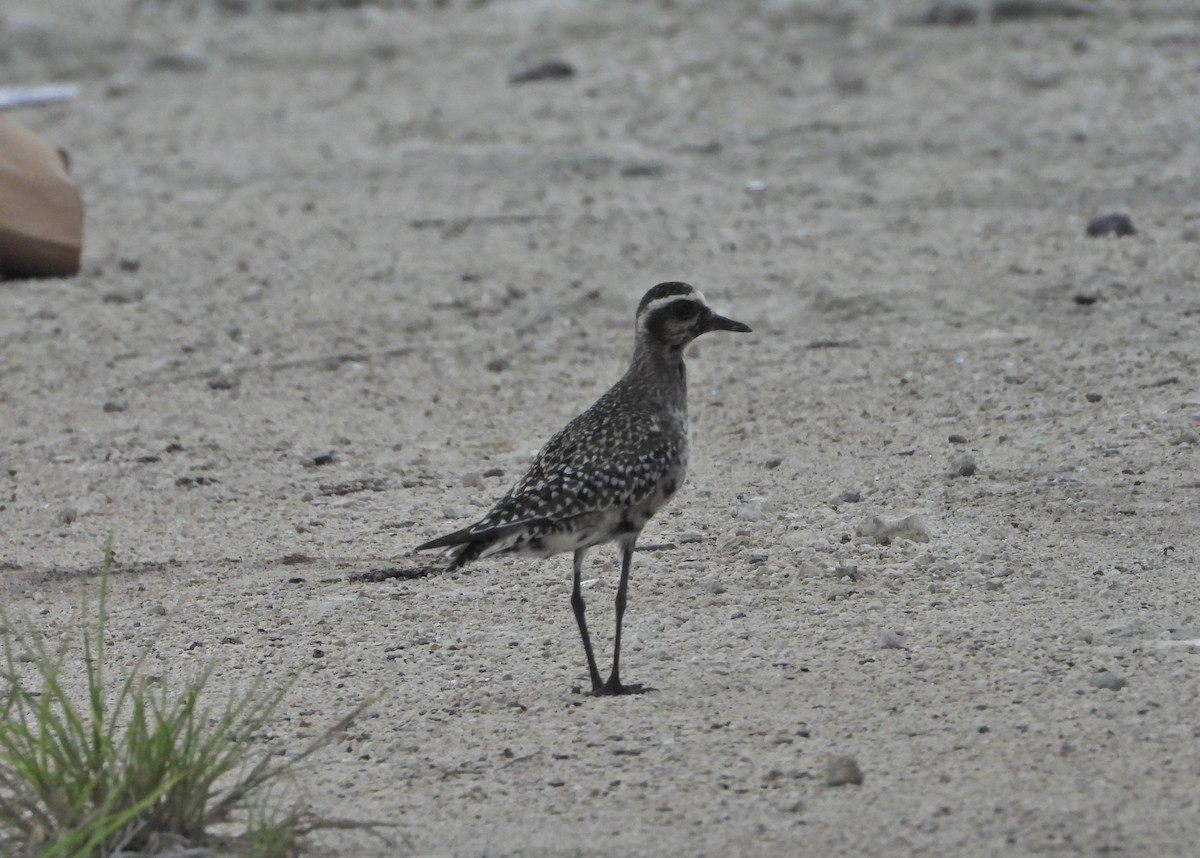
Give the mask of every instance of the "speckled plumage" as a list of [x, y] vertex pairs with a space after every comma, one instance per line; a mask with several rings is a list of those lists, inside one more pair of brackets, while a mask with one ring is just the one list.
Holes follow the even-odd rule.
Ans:
[[[683, 348], [697, 336], [712, 330], [749, 331], [748, 326], [713, 314], [698, 291], [685, 283], [661, 283], [647, 292], [638, 306], [634, 357], [626, 374], [589, 409], [576, 417], [546, 443], [525, 475], [475, 524], [418, 546], [416, 550], [445, 548], [450, 570], [491, 554], [516, 552], [545, 557], [566, 551], [575, 551], [575, 581], [572, 603], [584, 642], [594, 693], [619, 693], [630, 689], [620, 684], [618, 672], [621, 622], [632, 553], [638, 535], [650, 518], [674, 495], [686, 475], [690, 443]], [[579, 582], [583, 554], [590, 546], [618, 540], [622, 551], [622, 576], [617, 599], [617, 631], [612, 672], [608, 684], [601, 684], [588, 637]]]

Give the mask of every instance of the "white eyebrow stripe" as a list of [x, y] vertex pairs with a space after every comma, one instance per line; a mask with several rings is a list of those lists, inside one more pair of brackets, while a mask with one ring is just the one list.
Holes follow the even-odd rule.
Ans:
[[703, 308], [708, 306], [702, 294], [697, 291], [695, 291], [690, 294], [674, 295], [653, 300], [642, 309], [641, 314], [642, 317], [648, 317], [658, 310], [675, 302], [682, 300], [687, 300], [692, 301], [698, 304]]

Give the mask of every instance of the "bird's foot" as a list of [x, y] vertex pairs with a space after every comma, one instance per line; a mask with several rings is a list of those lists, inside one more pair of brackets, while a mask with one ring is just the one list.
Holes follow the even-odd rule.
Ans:
[[618, 680], [610, 679], [605, 684], [593, 686], [592, 696], [639, 695], [656, 689], [640, 684], [623, 684]]

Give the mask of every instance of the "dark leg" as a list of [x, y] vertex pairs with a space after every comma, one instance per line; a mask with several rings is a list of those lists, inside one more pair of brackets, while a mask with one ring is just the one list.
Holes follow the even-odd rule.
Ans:
[[588, 663], [593, 692], [598, 692], [602, 685], [600, 677], [595, 660], [585, 618], [585, 606], [581, 591], [581, 576], [582, 562], [587, 548], [575, 550], [573, 568], [573, 589], [571, 599], [571, 603], [579, 628]]
[[594, 692], [598, 694], [611, 695], [626, 693], [636, 693], [642, 690], [640, 686], [623, 686], [619, 678], [619, 666], [623, 616], [625, 611], [630, 570], [636, 537], [636, 533], [632, 538], [621, 541], [622, 564], [621, 575], [615, 603], [616, 613], [616, 625], [614, 641], [614, 650], [611, 674], [606, 684]]

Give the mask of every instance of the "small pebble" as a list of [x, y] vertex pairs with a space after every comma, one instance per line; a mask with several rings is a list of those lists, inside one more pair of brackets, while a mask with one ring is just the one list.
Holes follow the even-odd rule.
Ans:
[[510, 368], [511, 365], [508, 359], [502, 357], [498, 357], [490, 360], [486, 363], [486, 367], [489, 371], [497, 373], [502, 372]]
[[470, 472], [463, 475], [461, 482], [464, 487], [481, 489], [487, 487], [482, 474], [478, 472]]
[[1103, 398], [1102, 394], [1096, 393], [1087, 393], [1085, 396], [1086, 400], [1091, 403], [1095, 403], [1100, 402]]
[[1094, 674], [1089, 678], [1088, 682], [1090, 686], [1097, 688], [1115, 691], [1122, 689], [1128, 684], [1127, 680], [1122, 676], [1107, 670], [1102, 670]]
[[962, 444], [967, 443], [967, 438], [961, 434], [955, 433], [948, 436], [948, 442], [952, 444]]
[[867, 539], [875, 544], [886, 545], [897, 539], [905, 539], [915, 542], [929, 542], [931, 538], [928, 528], [917, 513], [899, 518], [884, 516], [873, 516], [862, 521], [856, 529], [856, 535]]
[[967, 477], [975, 475], [977, 471], [977, 465], [973, 456], [969, 455], [964, 455], [953, 462], [950, 469], [949, 476], [953, 477]]
[[665, 174], [667, 169], [664, 165], [658, 163], [646, 162], [634, 162], [625, 165], [620, 169], [619, 173], [622, 177], [631, 178], [656, 178]]
[[878, 646], [883, 649], [905, 649], [904, 637], [902, 633], [889, 629], [884, 629], [879, 634], [877, 641]]
[[852, 756], [833, 756], [826, 762], [824, 777], [826, 785], [833, 787], [849, 784], [860, 785], [864, 782], [864, 775], [856, 760]]
[[844, 563], [836, 566], [833, 572], [833, 576], [838, 579], [846, 578], [852, 581], [857, 581], [859, 577], [859, 573], [857, 564], [851, 563]]
[[107, 401], [102, 405], [102, 410], [106, 413], [116, 413], [125, 411], [127, 407], [126, 403], [115, 401]]
[[700, 531], [694, 530], [687, 530], [680, 534], [677, 541], [681, 544], [685, 544], [698, 543], [703, 541], [703, 535]]
[[846, 503], [858, 503], [862, 501], [862, 496], [860, 492], [853, 490], [848, 490], [842, 492], [839, 496], [839, 500]]
[[1119, 237], [1135, 235], [1137, 231], [1128, 215], [1123, 213], [1114, 213], [1098, 217], [1089, 222], [1086, 229], [1086, 234], [1091, 237], [1097, 237], [1111, 234]]
[[508, 81], [512, 84], [520, 84], [541, 81], [566, 79], [574, 76], [575, 70], [573, 66], [564, 60], [555, 58], [545, 60], [527, 65], [516, 70], [510, 76]]
[[161, 53], [151, 57], [148, 63], [148, 68], [153, 71], [162, 71], [180, 73], [196, 73], [206, 71], [211, 64], [211, 58], [208, 54], [197, 49], [184, 49], [176, 51]]
[[847, 58], [842, 58], [834, 61], [830, 81], [835, 91], [842, 95], [851, 95], [860, 94], [866, 91], [868, 86], [866, 71], [862, 64], [855, 60]]
[[312, 455], [311, 460], [313, 466], [322, 466], [330, 464], [334, 461], [334, 455], [332, 451]]
[[75, 522], [78, 516], [78, 512], [76, 508], [70, 506], [66, 506], [61, 509], [58, 514], [58, 523], [65, 525], [69, 525]]
[[734, 518], [739, 520], [748, 521], [754, 521], [761, 520], [764, 516], [764, 507], [765, 499], [762, 497], [756, 497], [742, 503], [734, 512]]

